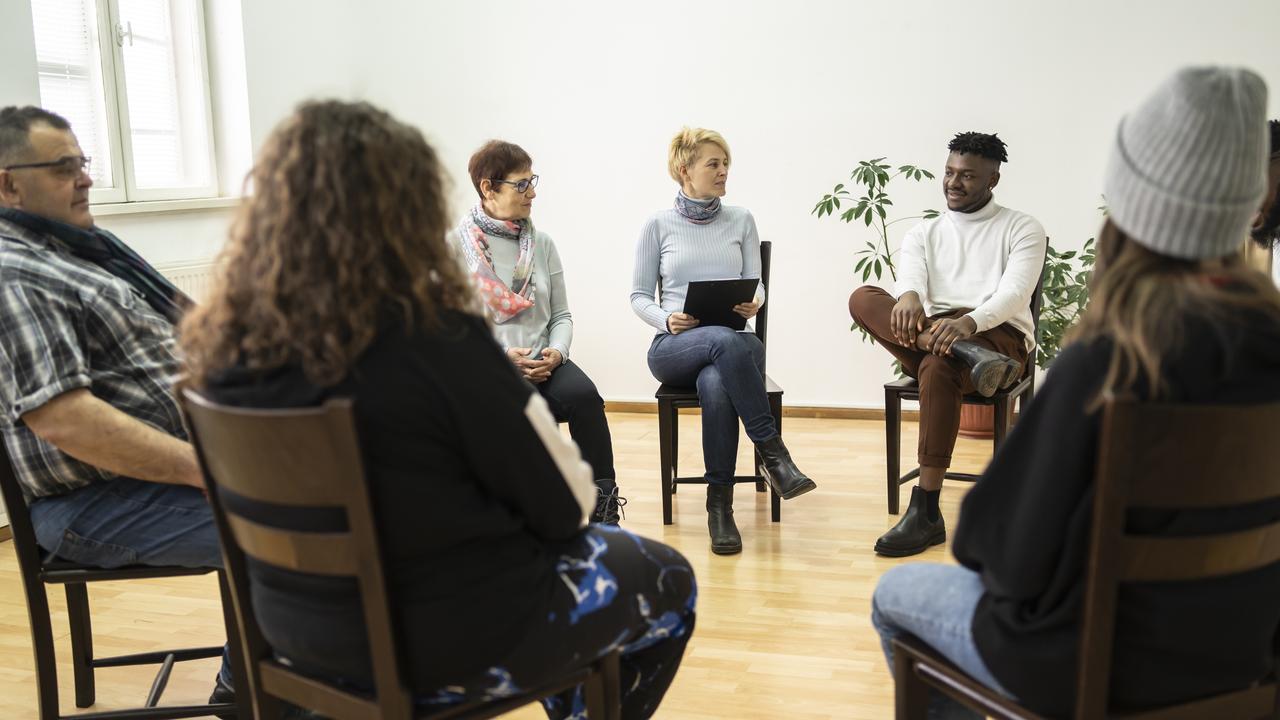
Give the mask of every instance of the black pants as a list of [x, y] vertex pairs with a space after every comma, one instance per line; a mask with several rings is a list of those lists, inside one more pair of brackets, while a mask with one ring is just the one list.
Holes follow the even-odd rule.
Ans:
[[[504, 697], [550, 680], [620, 648], [622, 719], [635, 720], [652, 717], [676, 674], [695, 623], [696, 584], [690, 564], [673, 548], [611, 526], [593, 525], [558, 549], [556, 590], [542, 616], [546, 621], [530, 624], [517, 648], [477, 678], [418, 700], [421, 705], [443, 705], [466, 699]], [[551, 720], [577, 720], [585, 717], [585, 692], [581, 686], [542, 702]]]
[[554, 370], [548, 380], [534, 386], [547, 402], [556, 420], [568, 423], [571, 436], [581, 449], [584, 459], [591, 467], [598, 487], [607, 492], [614, 487], [616, 477], [611, 436], [604, 410], [604, 403], [596, 387], [589, 377], [573, 361], [568, 361]]

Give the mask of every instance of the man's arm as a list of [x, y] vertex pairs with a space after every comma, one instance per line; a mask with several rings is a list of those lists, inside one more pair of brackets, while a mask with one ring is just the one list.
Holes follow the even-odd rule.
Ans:
[[87, 389], [81, 388], [58, 395], [40, 407], [24, 414], [20, 417], [37, 436], [78, 460], [118, 475], [151, 482], [204, 487], [194, 449], [191, 444], [162, 432], [100, 400]]

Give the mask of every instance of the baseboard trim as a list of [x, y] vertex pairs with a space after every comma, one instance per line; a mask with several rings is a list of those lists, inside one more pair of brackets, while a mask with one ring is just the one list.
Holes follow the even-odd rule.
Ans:
[[[855, 408], [804, 406], [783, 406], [783, 417], [853, 420], [884, 420], [884, 410], [879, 408]], [[615, 401], [605, 401], [606, 412], [657, 414], [657, 402]], [[902, 410], [902, 420], [918, 421], [919, 413], [915, 410]], [[699, 412], [695, 409], [691, 412]]]

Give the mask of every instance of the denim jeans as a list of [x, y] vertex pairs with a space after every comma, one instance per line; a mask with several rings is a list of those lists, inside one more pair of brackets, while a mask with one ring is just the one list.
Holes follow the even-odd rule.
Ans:
[[[106, 568], [128, 565], [174, 565], [186, 567], [223, 567], [219, 541], [211, 510], [202, 492], [192, 487], [146, 482], [125, 478], [95, 483], [63, 495], [37, 499], [30, 504], [30, 515], [39, 545], [50, 554], [73, 562]], [[220, 676], [225, 684], [233, 688], [228, 652], [225, 648]]]
[[[999, 685], [979, 655], [972, 633], [972, 619], [977, 603], [985, 591], [979, 576], [966, 568], [934, 563], [911, 563], [893, 567], [881, 577], [872, 599], [872, 623], [880, 636], [883, 649], [891, 671], [893, 666], [891, 639], [906, 634], [920, 639], [979, 682], [1007, 696], [1013, 697]], [[931, 720], [980, 720], [984, 716], [940, 693], [932, 692], [928, 715]]]
[[677, 334], [659, 334], [653, 339], [648, 355], [648, 363], [653, 376], [662, 383], [696, 387], [702, 412], [703, 453], [707, 479], [710, 484], [731, 484], [735, 473], [739, 433], [737, 424], [740, 417], [748, 436], [754, 443], [777, 437], [778, 431], [771, 413], [764, 383], [764, 347], [754, 334], [737, 332], [725, 327], [709, 326], [696, 328]]

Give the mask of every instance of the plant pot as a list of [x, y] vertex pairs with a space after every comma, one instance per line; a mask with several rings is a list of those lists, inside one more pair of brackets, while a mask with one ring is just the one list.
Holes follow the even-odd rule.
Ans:
[[983, 405], [963, 404], [961, 408], [959, 435], [969, 438], [980, 439], [991, 439], [994, 435], [994, 405]]

